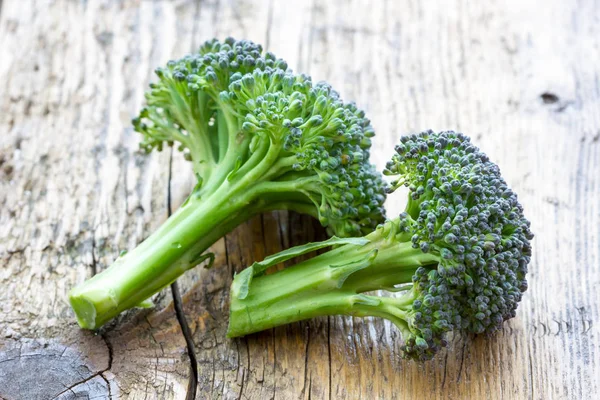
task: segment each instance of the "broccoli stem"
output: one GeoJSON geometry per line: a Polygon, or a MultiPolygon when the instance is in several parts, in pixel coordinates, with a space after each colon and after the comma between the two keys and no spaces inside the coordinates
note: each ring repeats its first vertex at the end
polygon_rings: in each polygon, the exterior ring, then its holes
{"type": "Polygon", "coordinates": [[[367,296],[360,293],[381,289],[395,290],[395,285],[410,283],[415,272],[420,266],[436,264],[439,259],[438,255],[423,252],[419,249],[414,249],[410,241],[399,243],[394,240],[388,240],[382,234],[380,229],[367,236],[371,242],[363,246],[345,245],[270,275],[255,276],[251,282],[247,296],[243,299],[238,296],[241,282],[234,278],[231,295],[230,318],[227,337],[237,337],[285,324],[324,315],[383,316],[392,321],[402,329],[409,329],[401,310],[403,306],[408,307],[414,300],[410,289],[399,298],[389,299],[373,296],[367,296]]]}
{"type": "Polygon", "coordinates": [[[230,311],[230,322],[227,333],[228,338],[238,337],[268,329],[281,325],[321,316],[340,314],[350,314],[353,308],[353,294],[349,292],[335,291],[337,292],[326,292],[314,294],[309,297],[303,297],[291,296],[274,302],[257,299],[251,302],[245,300],[243,305],[235,306],[233,302],[230,311]]]}
{"type": "Polygon", "coordinates": [[[71,303],[79,323],[83,328],[96,329],[123,311],[138,305],[174,281],[187,270],[198,264],[204,252],[216,241],[237,226],[255,215],[269,210],[282,209],[294,210],[318,217],[317,213],[308,198],[302,198],[296,193],[282,193],[276,190],[273,196],[248,189],[254,180],[259,180],[261,173],[268,169],[273,152],[270,148],[265,158],[257,161],[255,168],[248,173],[230,181],[226,179],[226,172],[232,170],[225,161],[223,171],[217,171],[209,182],[190,195],[185,204],[151,235],[133,250],[120,257],[107,269],[72,290],[69,295],[71,303]]]}
{"type": "Polygon", "coordinates": [[[244,196],[227,196],[223,191],[219,191],[209,198],[191,199],[171,216],[163,225],[137,247],[119,258],[107,269],[72,290],[69,297],[79,323],[84,328],[95,329],[125,310],[139,304],[171,283],[187,270],[195,266],[201,258],[203,252],[217,240],[239,224],[258,212],[259,204],[248,207],[250,201],[244,196]]]}

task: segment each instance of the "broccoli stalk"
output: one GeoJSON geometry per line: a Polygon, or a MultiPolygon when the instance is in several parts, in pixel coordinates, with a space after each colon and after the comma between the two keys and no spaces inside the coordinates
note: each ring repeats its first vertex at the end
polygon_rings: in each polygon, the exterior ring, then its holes
{"type": "Polygon", "coordinates": [[[399,177],[391,187],[408,186],[410,195],[406,209],[398,218],[388,221],[363,238],[344,239],[301,246],[270,257],[236,275],[232,284],[228,337],[236,337],[291,322],[319,316],[332,315],[368,316],[388,319],[398,327],[403,337],[403,352],[406,357],[421,360],[430,359],[445,343],[444,334],[452,330],[482,333],[500,329],[504,320],[514,317],[517,306],[527,286],[525,277],[531,253],[530,242],[532,235],[516,195],[508,188],[497,167],[463,135],[452,132],[436,133],[429,131],[403,138],[385,172],[399,177]],[[291,267],[267,275],[263,272],[271,266],[300,254],[334,244],[339,247],[291,267]],[[394,297],[367,293],[378,290],[397,293],[394,297]]]}
{"type": "MultiPolygon", "coordinates": [[[[367,236],[348,242],[340,241],[341,246],[298,264],[269,275],[261,275],[265,269],[275,264],[269,258],[236,276],[232,284],[231,293],[230,321],[228,331],[228,337],[241,336],[283,324],[325,315],[384,316],[391,320],[398,320],[394,317],[395,309],[391,314],[382,302],[400,302],[408,307],[412,302],[412,294],[405,299],[385,298],[376,298],[361,293],[380,289],[395,291],[395,284],[410,283],[418,268],[424,265],[434,265],[438,260],[438,256],[413,248],[410,237],[392,239],[395,223],[390,221],[367,236]],[[246,282],[251,275],[251,284],[246,282]]],[[[297,252],[294,256],[314,250],[311,244],[294,248],[297,252]]],[[[278,263],[289,258],[278,258],[278,263]]],[[[399,326],[404,329],[406,324],[402,322],[399,326]]]]}
{"type": "Polygon", "coordinates": [[[95,329],[125,310],[141,304],[185,272],[210,256],[204,253],[209,246],[236,226],[257,214],[272,210],[292,210],[316,217],[331,233],[344,237],[360,235],[371,230],[384,219],[385,184],[369,161],[370,138],[374,135],[369,120],[352,104],[343,103],[336,92],[326,83],[313,84],[308,76],[292,74],[284,61],[269,53],[263,55],[261,47],[251,42],[228,39],[223,43],[213,40],[204,44],[198,54],[189,55],[156,71],[159,78],[146,95],[147,105],[133,122],[135,130],[143,135],[142,149],[148,152],[176,143],[191,164],[199,182],[182,207],[138,247],[118,258],[112,266],[71,291],[69,297],[79,323],[83,328],[95,329]]]}

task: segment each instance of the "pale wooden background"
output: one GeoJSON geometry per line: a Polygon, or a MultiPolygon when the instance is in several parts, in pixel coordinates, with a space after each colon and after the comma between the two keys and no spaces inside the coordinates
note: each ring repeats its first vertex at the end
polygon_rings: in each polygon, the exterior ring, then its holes
{"type": "MultiPolygon", "coordinates": [[[[420,0],[356,1],[255,1],[242,0],[134,1],[58,1],[0,0],[0,398],[11,399],[89,398],[184,399],[189,375],[189,361],[168,290],[159,296],[158,311],[131,312],[98,335],[78,330],[66,302],[66,290],[109,265],[121,249],[131,248],[165,220],[170,152],[146,156],[136,154],[138,138],[128,122],[140,107],[154,68],[197,48],[206,38],[232,36],[254,40],[288,61],[292,68],[328,82],[366,109],[378,133],[372,158],[382,167],[400,134],[426,129],[457,129],[469,134],[500,165],[507,180],[520,195],[536,234],[529,289],[516,317],[494,338],[455,337],[448,348],[431,362],[421,365],[399,359],[398,333],[386,322],[335,317],[295,324],[234,341],[224,339],[228,286],[234,271],[277,250],[324,235],[311,219],[282,212],[257,217],[214,245],[218,265],[211,271],[195,269],[180,281],[197,351],[200,374],[197,398],[256,399],[416,399],[420,398],[595,399],[600,397],[599,297],[600,279],[600,1],[542,0],[425,2],[420,0]]],[[[192,185],[191,169],[175,153],[171,186],[176,207],[192,185]]]]}

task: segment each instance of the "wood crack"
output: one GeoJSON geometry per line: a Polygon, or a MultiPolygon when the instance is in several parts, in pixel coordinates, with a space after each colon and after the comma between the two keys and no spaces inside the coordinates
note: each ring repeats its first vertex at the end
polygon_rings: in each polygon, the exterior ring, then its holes
{"type": "Polygon", "coordinates": [[[108,399],[111,400],[112,398],[111,387],[110,383],[104,374],[105,373],[100,373],[100,375],[99,376],[105,381],[107,385],[108,395],[108,399]]]}
{"type": "Polygon", "coordinates": [[[448,355],[448,351],[446,351],[446,354],[444,359],[443,376],[441,388],[443,389],[445,387],[447,374],[447,369],[448,355]]]}
{"type": "Polygon", "coordinates": [[[239,394],[237,398],[237,400],[241,400],[243,394],[245,379],[245,370],[246,369],[242,370],[242,377],[241,388],[239,394]]]}
{"type": "Polygon", "coordinates": [[[98,263],[96,257],[96,248],[95,229],[92,229],[91,233],[92,235],[92,239],[91,237],[92,243],[92,253],[91,251],[92,261],[91,267],[92,271],[92,276],[95,276],[97,273],[97,267],[98,263]]]}
{"type": "Polygon", "coordinates": [[[190,362],[190,376],[188,384],[186,399],[189,400],[195,399],[197,390],[198,376],[198,370],[197,357],[195,351],[192,334],[186,319],[182,305],[182,301],[177,280],[171,284],[171,289],[174,305],[176,316],[186,343],[187,351],[190,362]]]}
{"type": "MultiPolygon", "coordinates": [[[[182,334],[186,343],[187,351],[190,363],[190,376],[189,378],[186,396],[186,400],[192,400],[196,398],[198,379],[198,365],[192,333],[187,322],[183,308],[182,300],[177,280],[170,285],[176,317],[181,329],[182,334]]],[[[171,147],[171,152],[169,160],[167,190],[167,209],[168,217],[170,217],[172,213],[172,198],[171,189],[172,173],[173,151],[171,147]]]]}
{"type": "MultiPolygon", "coordinates": [[[[73,391],[72,389],[93,379],[102,374],[105,370],[104,371],[100,371],[84,379],[73,384],[66,388],[51,399],[53,400],[58,398],[64,394],[69,391],[73,391]]],[[[105,377],[104,380],[106,380],[105,377]]]]}
{"type": "MultiPolygon", "coordinates": [[[[62,391],[53,397],[52,400],[57,399],[68,391],[72,391],[75,395],[74,388],[87,382],[97,377],[101,378],[106,382],[107,386],[108,399],[112,399],[110,384],[107,378],[103,374],[108,371],[112,368],[113,356],[113,349],[112,345],[108,340],[104,333],[100,335],[107,348],[108,352],[108,364],[106,368],[95,373],[91,375],[84,379],[78,381],[67,387],[62,391]]],[[[19,359],[23,356],[19,355],[19,359]]],[[[48,357],[47,354],[43,356],[48,357]]]]}
{"type": "Polygon", "coordinates": [[[328,360],[329,374],[328,378],[329,392],[329,397],[328,395],[329,400],[333,399],[332,398],[332,368],[331,345],[331,318],[329,315],[327,318],[327,338],[328,356],[328,360]]]}
{"type": "MultiPolygon", "coordinates": [[[[304,377],[302,395],[302,397],[304,397],[307,387],[308,368],[309,352],[310,338],[311,336],[310,327],[308,324],[306,329],[307,333],[306,344],[305,348],[304,377]]],[[[310,396],[310,387],[308,388],[309,392],[309,398],[310,396]]]]}
{"type": "Polygon", "coordinates": [[[106,345],[107,346],[109,359],[108,360],[108,366],[103,372],[110,370],[112,367],[113,359],[113,355],[114,353],[112,343],[110,342],[105,334],[101,334],[100,336],[103,340],[106,345]]]}
{"type": "Polygon", "coordinates": [[[463,338],[463,346],[461,352],[461,359],[459,369],[457,376],[456,383],[460,382],[462,373],[465,356],[466,347],[467,337],[466,339],[463,335],[462,340],[463,338]]]}

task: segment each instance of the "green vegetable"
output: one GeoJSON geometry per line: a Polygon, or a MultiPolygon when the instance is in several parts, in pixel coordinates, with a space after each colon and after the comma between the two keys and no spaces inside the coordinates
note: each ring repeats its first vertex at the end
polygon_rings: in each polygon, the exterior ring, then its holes
{"type": "Polygon", "coordinates": [[[293,74],[284,61],[269,53],[263,55],[261,46],[248,41],[239,41],[229,38],[222,43],[216,40],[205,43],[197,54],[189,55],[155,71],[159,78],[146,95],[147,105],[133,122],[136,131],[145,135],[140,147],[149,152],[175,143],[191,163],[199,182],[183,206],[155,232],[136,248],[117,259],[113,265],[70,292],[70,301],[81,327],[95,329],[125,310],[140,304],[205,258],[207,248],[226,233],[252,216],[270,210],[287,209],[315,216],[332,233],[342,237],[357,236],[371,230],[384,220],[385,185],[380,175],[369,162],[369,150],[374,132],[365,114],[354,105],[343,103],[336,92],[326,83],[313,84],[308,76],[293,74]]]}
{"type": "Polygon", "coordinates": [[[236,337],[291,322],[319,316],[340,314],[361,317],[371,316],[388,319],[398,327],[403,337],[403,352],[406,357],[419,360],[429,359],[445,344],[444,335],[451,330],[466,331],[476,333],[493,332],[501,328],[503,321],[513,317],[522,294],[527,288],[526,275],[531,253],[530,241],[533,236],[516,195],[508,187],[495,164],[462,134],[451,132],[436,133],[430,131],[403,137],[384,173],[398,177],[391,189],[404,185],[409,188],[408,205],[400,216],[381,225],[361,241],[357,238],[323,254],[272,274],[262,274],[270,265],[316,248],[319,244],[307,245],[287,252],[283,257],[274,256],[262,263],[257,263],[236,276],[232,284],[228,337],[236,337]],[[365,293],[377,290],[397,293],[394,297],[365,293]]]}

